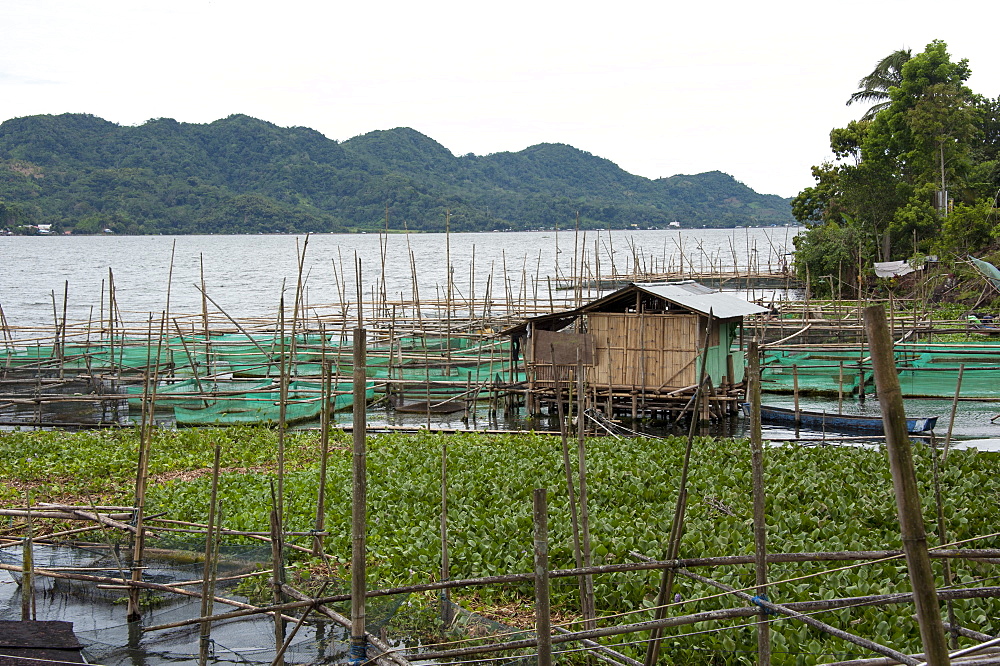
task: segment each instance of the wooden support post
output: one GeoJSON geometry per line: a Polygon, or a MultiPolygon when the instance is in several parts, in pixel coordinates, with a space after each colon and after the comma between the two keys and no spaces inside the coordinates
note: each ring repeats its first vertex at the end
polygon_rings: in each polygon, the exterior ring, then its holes
{"type": "Polygon", "coordinates": [[[929,557],[919,495],[916,481],[901,392],[893,355],[893,346],[883,306],[874,305],[865,308],[865,322],[884,427],[903,543],[925,655],[930,666],[946,666],[949,662],[948,648],[942,625],[942,619],[929,557]]]}
{"type": "Polygon", "coordinates": [[[366,330],[360,327],[353,330],[353,447],[352,524],[351,595],[351,643],[349,663],[360,665],[367,661],[367,645],[365,628],[366,616],[365,594],[366,590],[366,492],[367,488],[366,467],[366,330]]]}
{"type": "Polygon", "coordinates": [[[534,542],[534,574],[536,625],[536,631],[538,638],[538,649],[537,662],[539,666],[551,666],[552,662],[551,651],[552,647],[551,638],[548,567],[548,534],[546,489],[534,489],[533,500],[534,542]]]}

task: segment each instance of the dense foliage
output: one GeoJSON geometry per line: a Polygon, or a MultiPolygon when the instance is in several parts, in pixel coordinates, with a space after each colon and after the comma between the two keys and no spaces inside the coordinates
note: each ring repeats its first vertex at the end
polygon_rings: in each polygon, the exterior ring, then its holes
{"type": "MultiPolygon", "coordinates": [[[[559,440],[548,436],[416,435],[372,436],[368,450],[370,585],[406,584],[438,579],[440,551],[439,532],[441,447],[448,446],[450,553],[454,578],[532,571],[531,492],[535,487],[549,488],[551,567],[572,568],[571,534],[559,440]]],[[[784,446],[766,450],[768,548],[771,553],[901,548],[887,458],[881,449],[836,447],[812,448],[784,446]]],[[[632,562],[631,550],[662,557],[673,512],[684,441],[598,438],[588,441],[589,503],[596,563],[632,562]]],[[[223,445],[222,499],[228,528],[266,530],[275,452],[275,431],[243,429],[158,431],[153,441],[148,510],[190,520],[206,519],[210,482],[207,470],[215,443],[223,445]]],[[[27,492],[40,501],[69,495],[99,502],[131,502],[128,489],[134,477],[135,432],[11,433],[0,435],[0,477],[5,483],[1,504],[19,505],[27,492]]],[[[751,471],[746,441],[700,439],[695,447],[681,557],[752,553],[751,471]]],[[[994,533],[1000,517],[994,498],[1000,490],[1000,454],[952,450],[941,475],[943,510],[951,542],[994,533]]],[[[897,559],[834,572],[842,563],[771,565],[772,582],[814,573],[816,577],[773,584],[770,597],[781,602],[909,591],[904,561],[897,559]]],[[[667,655],[670,663],[755,663],[753,630],[735,621],[669,631],[667,655]],[[707,628],[723,631],[684,637],[707,628]]],[[[822,620],[904,651],[919,652],[920,641],[911,605],[851,608],[819,614],[822,620]]],[[[312,432],[289,436],[285,503],[290,531],[312,528],[317,486],[318,437],[312,432]]],[[[774,664],[793,664],[841,660],[863,652],[792,621],[780,620],[773,625],[774,664]]],[[[350,450],[342,439],[331,454],[327,500],[328,551],[343,563],[350,557],[350,450]]],[[[654,571],[595,577],[599,613],[639,612],[615,621],[647,619],[658,578],[654,571]]],[[[991,634],[1000,631],[1000,602],[973,599],[955,603],[957,623],[991,634]]],[[[478,608],[532,604],[531,585],[482,588],[463,602],[478,608]]],[[[686,602],[670,611],[679,614],[732,606],[730,599],[697,600],[716,591],[679,579],[676,588],[686,602]]],[[[937,524],[929,448],[916,446],[915,458],[927,525],[937,524]]],[[[559,614],[576,615],[575,580],[553,579],[553,596],[559,614]]],[[[752,566],[700,571],[738,588],[753,585],[752,566]]],[[[973,585],[993,571],[986,565],[958,561],[953,565],[958,585],[973,585]]],[[[974,540],[967,547],[997,547],[996,537],[974,540]]]]}
{"type": "Polygon", "coordinates": [[[996,209],[1000,183],[1000,98],[990,99],[973,93],[965,84],[971,73],[967,60],[953,62],[943,42],[934,41],[921,53],[911,56],[909,51],[897,51],[881,61],[873,72],[860,81],[861,88],[847,103],[862,101],[878,102],[859,120],[830,132],[830,144],[837,161],[812,167],[816,184],[802,191],[793,201],[793,216],[811,228],[796,240],[798,268],[804,278],[808,270],[820,290],[824,283],[818,276],[838,276],[843,284],[853,287],[875,261],[910,259],[934,253],[947,260],[990,250],[1000,236],[1000,221],[996,209]]]}
{"type": "Polygon", "coordinates": [[[676,220],[685,226],[725,227],[792,223],[788,201],[774,195],[760,195],[720,171],[652,180],[629,174],[611,162],[563,144],[540,144],[516,153],[455,156],[440,144],[409,128],[377,131],[339,143],[305,127],[284,128],[239,114],[208,124],[190,124],[162,118],[127,128],[87,114],[19,117],[0,124],[0,229],[40,223],[76,233],[213,233],[330,232],[383,228],[388,214],[391,229],[444,230],[446,214],[450,210],[452,230],[535,229],[574,225],[578,213],[582,227],[663,227],[676,220]]]}

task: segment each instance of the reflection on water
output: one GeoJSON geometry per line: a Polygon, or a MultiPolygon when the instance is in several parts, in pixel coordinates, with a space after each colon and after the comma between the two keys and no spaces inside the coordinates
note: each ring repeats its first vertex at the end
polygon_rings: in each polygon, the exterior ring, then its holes
{"type": "MultiPolygon", "coordinates": [[[[144,616],[140,623],[127,623],[123,589],[100,589],[92,582],[58,580],[37,576],[34,586],[36,597],[36,619],[70,621],[91,662],[109,666],[130,665],[154,666],[197,662],[200,642],[200,624],[154,632],[142,632],[143,627],[166,624],[200,616],[200,599],[144,592],[144,616]]],[[[275,655],[273,622],[266,615],[254,616],[214,623],[211,630],[212,662],[219,664],[270,664],[275,655]]],[[[86,567],[88,575],[120,577],[122,569],[121,556],[114,549],[34,546],[35,562],[38,567],[86,567]]],[[[289,663],[335,663],[346,654],[348,640],[340,627],[320,623],[300,628],[286,656],[289,663]]],[[[155,560],[146,562],[145,580],[164,584],[201,579],[203,563],[187,564],[155,560]]],[[[11,575],[0,582],[0,620],[19,620],[21,616],[21,589],[11,575]]],[[[234,554],[224,555],[218,568],[220,577],[249,570],[257,563],[250,560],[240,562],[234,554]]],[[[0,561],[21,565],[19,546],[0,549],[0,561]]],[[[217,585],[217,594],[240,601],[246,600],[230,592],[232,585],[221,582],[217,585]]],[[[232,607],[215,604],[214,613],[228,612],[232,607]]],[[[247,555],[245,548],[235,552],[247,555]]]]}
{"type": "MultiPolygon", "coordinates": [[[[404,414],[381,408],[369,409],[367,419],[373,430],[384,426],[408,428],[495,430],[530,430],[559,434],[559,425],[556,413],[527,416],[520,410],[513,414],[491,414],[488,408],[482,406],[465,414],[404,414]]],[[[982,451],[1000,451],[1000,420],[991,421],[1000,411],[1000,404],[968,401],[959,404],[952,430],[952,446],[956,448],[975,448],[982,451]]],[[[804,443],[820,444],[882,442],[880,438],[866,438],[855,433],[801,429],[797,432],[791,428],[764,424],[762,428],[764,440],[783,441],[800,440],[804,443]]],[[[802,398],[800,402],[800,409],[822,412],[876,416],[881,414],[877,397],[869,395],[864,405],[855,400],[846,400],[838,405],[837,399],[802,398]]],[[[906,414],[915,417],[938,416],[938,423],[933,435],[938,443],[943,442],[948,432],[951,412],[951,400],[907,399],[904,404],[906,414]]],[[[749,438],[749,420],[741,414],[710,424],[701,424],[696,431],[697,436],[749,438]]],[[[624,428],[655,437],[678,436],[687,437],[689,425],[639,419],[636,423],[627,418],[616,421],[624,428]]],[[[764,395],[763,404],[790,408],[794,406],[793,397],[784,395],[764,395]]],[[[339,425],[351,425],[350,413],[339,415],[339,425]]],[[[319,424],[302,424],[302,428],[316,428],[319,424]]],[[[926,438],[910,437],[915,441],[930,441],[926,438]]],[[[608,434],[597,427],[598,435],[608,434]]]]}

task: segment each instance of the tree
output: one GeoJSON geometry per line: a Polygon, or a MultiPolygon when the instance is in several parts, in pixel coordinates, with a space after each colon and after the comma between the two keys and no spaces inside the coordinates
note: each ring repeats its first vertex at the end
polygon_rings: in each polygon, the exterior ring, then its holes
{"type": "Polygon", "coordinates": [[[952,176],[961,176],[968,165],[969,144],[975,134],[974,113],[971,106],[972,92],[964,84],[971,73],[966,59],[953,64],[943,42],[936,40],[928,45],[925,51],[907,61],[903,67],[903,80],[890,91],[891,103],[875,117],[862,148],[862,159],[874,161],[890,161],[899,169],[901,176],[908,185],[917,186],[927,182],[941,182],[941,161],[947,163],[952,176]]]}
{"type": "Polygon", "coordinates": [[[832,274],[829,257],[839,241],[849,239],[855,243],[856,263],[906,258],[915,252],[968,250],[969,244],[960,240],[960,226],[941,227],[953,199],[961,220],[974,226],[975,243],[989,242],[994,236],[986,211],[995,209],[995,202],[982,203],[985,192],[995,183],[1000,190],[997,143],[1000,137],[999,104],[975,95],[964,85],[970,74],[967,60],[952,61],[944,41],[932,41],[922,53],[912,56],[909,51],[897,51],[881,61],[874,71],[859,82],[862,89],[848,101],[879,101],[859,120],[830,132],[830,144],[837,161],[812,168],[817,184],[804,190],[793,200],[793,215],[810,228],[797,244],[797,260],[807,264],[810,275],[832,274]]]}
{"type": "Polygon", "coordinates": [[[861,120],[866,121],[870,120],[882,110],[888,107],[891,102],[889,92],[891,88],[899,86],[902,81],[902,72],[903,66],[911,57],[911,49],[900,49],[881,59],[872,72],[860,80],[858,85],[860,90],[852,94],[846,104],[850,105],[856,102],[876,102],[865,113],[861,120]]]}

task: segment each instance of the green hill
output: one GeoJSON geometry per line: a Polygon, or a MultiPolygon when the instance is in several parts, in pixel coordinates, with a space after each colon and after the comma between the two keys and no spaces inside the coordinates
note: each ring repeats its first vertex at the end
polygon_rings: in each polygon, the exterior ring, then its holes
{"type": "Polygon", "coordinates": [[[452,230],[534,229],[573,225],[579,212],[581,227],[662,227],[677,219],[683,226],[723,227],[792,223],[789,201],[774,195],[760,195],[720,171],[652,180],[629,174],[610,161],[563,144],[540,144],[515,153],[456,156],[434,140],[409,128],[376,131],[339,143],[305,127],[284,128],[239,114],[207,124],[180,123],[171,119],[153,119],[139,126],[121,126],[84,113],[15,118],[0,124],[0,227],[53,223],[53,229],[93,234],[107,228],[119,233],[201,233],[332,232],[383,228],[387,208],[392,229],[443,230],[447,211],[451,212],[452,230]]]}

